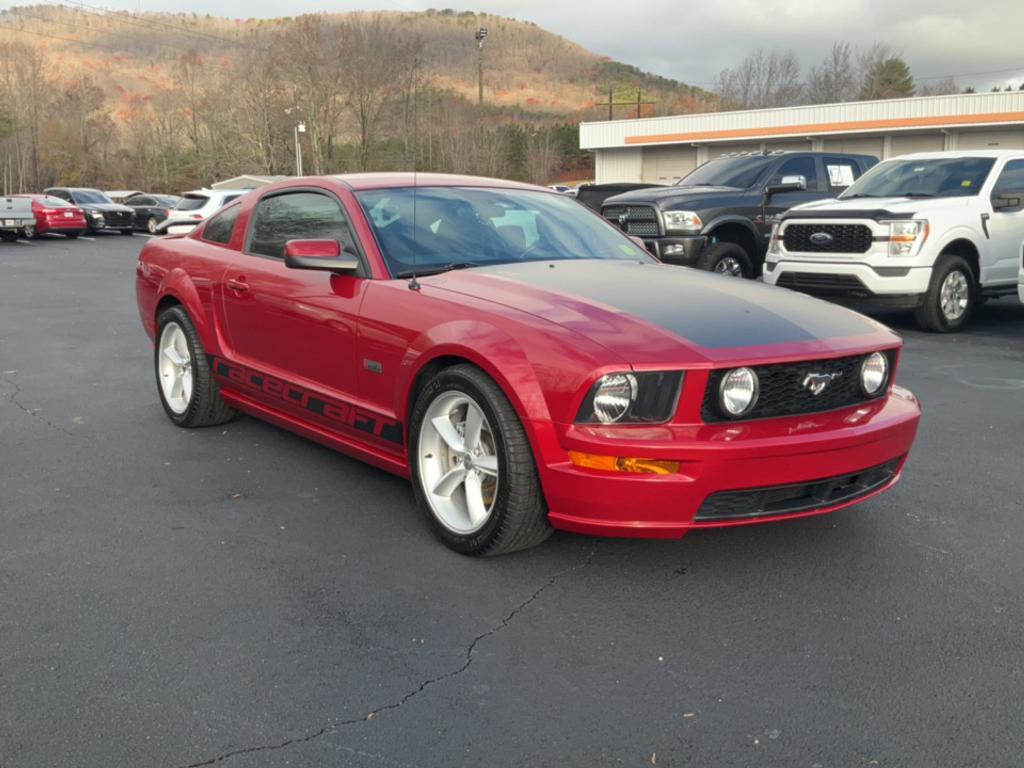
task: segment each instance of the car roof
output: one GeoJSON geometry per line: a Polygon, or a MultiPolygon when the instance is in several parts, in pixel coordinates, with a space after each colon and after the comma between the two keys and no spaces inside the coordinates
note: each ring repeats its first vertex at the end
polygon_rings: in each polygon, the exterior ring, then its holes
{"type": "Polygon", "coordinates": [[[1024,149],[989,149],[987,150],[955,150],[936,152],[925,152],[902,155],[887,159],[912,159],[975,158],[991,158],[995,159],[1011,157],[1024,157],[1024,149]]]}
{"type": "Polygon", "coordinates": [[[412,187],[478,187],[529,190],[555,194],[547,187],[506,180],[466,175],[430,173],[394,172],[382,172],[380,173],[362,173],[344,174],[327,177],[343,184],[353,191],[387,188],[412,187]]]}

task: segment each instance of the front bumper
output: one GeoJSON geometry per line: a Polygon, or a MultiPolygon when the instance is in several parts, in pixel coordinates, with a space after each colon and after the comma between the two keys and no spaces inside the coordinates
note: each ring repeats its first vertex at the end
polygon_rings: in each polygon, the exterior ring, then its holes
{"type": "Polygon", "coordinates": [[[690,236],[665,236],[644,238],[644,244],[648,251],[666,263],[692,267],[696,265],[698,259],[707,242],[706,235],[692,235],[690,236]]]}
{"type": "Polygon", "coordinates": [[[931,266],[892,266],[878,267],[862,262],[819,262],[801,259],[788,259],[784,256],[777,261],[766,261],[763,273],[764,282],[824,298],[839,299],[895,307],[918,307],[928,289],[932,274],[931,266]]]}
{"type": "Polygon", "coordinates": [[[645,475],[605,472],[577,467],[568,461],[539,467],[553,527],[591,535],[655,538],[678,538],[693,528],[736,525],[807,516],[832,511],[877,495],[896,483],[915,437],[920,417],[919,403],[911,393],[896,386],[885,401],[825,413],[778,419],[710,425],[609,428],[569,426],[561,440],[564,451],[680,461],[680,472],[672,475],[645,475]],[[795,486],[807,487],[797,493],[785,491],[799,506],[776,506],[764,514],[697,519],[699,512],[712,495],[749,491],[758,494],[795,486]],[[864,493],[825,493],[822,489],[850,488],[851,482],[863,485],[864,493]],[[869,476],[866,472],[892,464],[889,477],[869,476]]]}

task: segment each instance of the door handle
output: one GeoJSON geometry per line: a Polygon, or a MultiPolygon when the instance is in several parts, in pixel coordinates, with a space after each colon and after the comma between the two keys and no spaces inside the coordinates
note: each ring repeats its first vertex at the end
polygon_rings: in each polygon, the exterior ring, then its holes
{"type": "Polygon", "coordinates": [[[249,284],[244,281],[244,278],[230,278],[225,282],[228,288],[233,291],[240,292],[247,292],[250,288],[249,284]]]}

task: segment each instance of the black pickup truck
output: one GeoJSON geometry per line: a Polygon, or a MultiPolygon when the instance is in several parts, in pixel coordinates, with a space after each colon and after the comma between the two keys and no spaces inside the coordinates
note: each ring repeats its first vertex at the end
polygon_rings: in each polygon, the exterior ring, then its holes
{"type": "Polygon", "coordinates": [[[606,199],[600,214],[631,236],[642,238],[647,248],[663,261],[751,279],[760,275],[773,224],[788,208],[810,201],[834,197],[879,161],[873,156],[822,152],[779,152],[723,156],[706,162],[672,186],[635,190],[606,199]]]}

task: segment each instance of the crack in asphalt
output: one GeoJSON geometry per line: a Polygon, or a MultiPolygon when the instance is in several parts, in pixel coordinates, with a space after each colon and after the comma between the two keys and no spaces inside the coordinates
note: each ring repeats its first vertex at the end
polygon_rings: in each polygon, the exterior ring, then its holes
{"type": "Polygon", "coordinates": [[[562,578],[589,567],[596,556],[598,540],[595,540],[587,556],[580,562],[555,573],[529,596],[515,607],[497,624],[485,632],[474,637],[466,648],[464,661],[460,666],[448,672],[421,682],[413,689],[397,700],[380,706],[361,717],[332,722],[305,736],[293,737],[277,743],[240,748],[228,751],[208,759],[188,764],[181,768],[203,768],[236,757],[257,752],[279,750],[298,744],[309,742],[344,727],[373,720],[379,714],[400,708],[431,686],[461,675],[469,669],[473,661],[473,654],[480,642],[504,630],[514,618],[536,600],[548,589],[562,578]]]}
{"type": "Polygon", "coordinates": [[[31,417],[37,419],[46,425],[55,430],[69,436],[76,437],[75,433],[53,423],[39,413],[27,407],[17,399],[21,392],[20,386],[16,382],[4,375],[0,379],[9,385],[13,388],[13,392],[9,393],[8,398],[12,403],[25,413],[31,417]]]}

